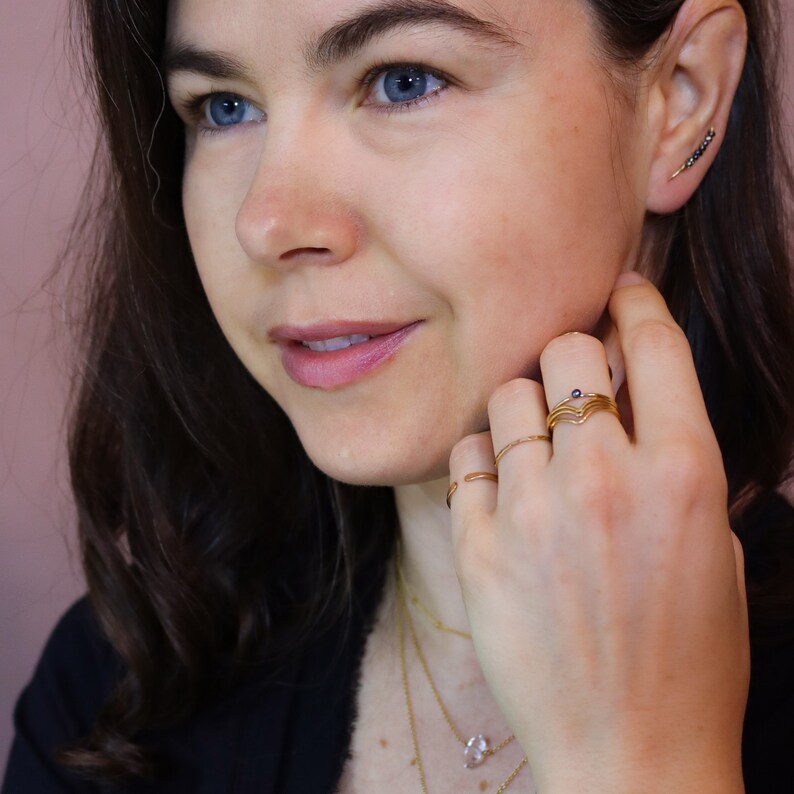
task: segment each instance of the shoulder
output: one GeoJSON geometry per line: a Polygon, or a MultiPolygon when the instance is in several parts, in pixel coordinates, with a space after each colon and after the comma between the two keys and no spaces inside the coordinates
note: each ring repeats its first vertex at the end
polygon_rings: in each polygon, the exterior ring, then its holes
{"type": "Polygon", "coordinates": [[[783,636],[772,646],[760,648],[751,646],[751,679],[742,735],[742,752],[746,791],[750,794],[769,794],[773,792],[794,791],[794,687],[794,624],[789,620],[781,627],[783,636]]]}
{"type": "Polygon", "coordinates": [[[743,733],[743,760],[747,794],[794,790],[794,756],[790,750],[794,745],[794,509],[784,497],[773,494],[755,507],[743,523],[740,534],[744,550],[750,624],[751,656],[751,679],[743,733]]]}
{"type": "Polygon", "coordinates": [[[31,681],[21,696],[19,705],[23,706],[26,699],[31,698],[58,706],[77,730],[88,730],[98,711],[121,672],[120,662],[112,647],[102,634],[88,600],[84,597],[78,601],[62,616],[48,639],[31,681]]]}
{"type": "Polygon", "coordinates": [[[790,647],[794,644],[794,509],[787,499],[776,492],[772,492],[754,506],[742,520],[737,530],[743,546],[752,649],[757,652],[783,645],[790,647]]]}
{"type": "Polygon", "coordinates": [[[83,598],[74,604],[59,621],[49,638],[31,679],[18,699],[14,714],[15,735],[3,788],[3,794],[34,790],[38,792],[84,790],[74,781],[70,782],[55,760],[56,753],[61,746],[88,734],[99,711],[119,674],[120,666],[117,657],[109,643],[103,638],[87,599],[83,598]]]}
{"type": "Polygon", "coordinates": [[[107,664],[115,655],[110,644],[101,631],[88,597],[84,596],[71,605],[57,622],[45,646],[40,662],[46,664],[58,658],[68,659],[74,657],[83,662],[107,664]]]}
{"type": "MultiPolygon", "coordinates": [[[[163,769],[155,784],[134,777],[120,787],[100,787],[65,768],[58,761],[58,750],[91,734],[94,725],[111,692],[124,673],[123,662],[103,634],[87,599],[81,599],[64,614],[51,634],[30,681],[20,696],[14,714],[15,735],[1,794],[64,794],[93,794],[108,790],[213,793],[230,789],[271,794],[288,789],[280,783],[294,776],[296,763],[312,781],[336,761],[331,745],[316,744],[305,753],[296,753],[294,746],[315,722],[321,722],[333,708],[317,696],[313,667],[304,670],[306,654],[334,650],[341,633],[331,632],[325,644],[275,663],[263,658],[219,694],[202,702],[197,709],[179,722],[145,730],[135,740],[155,753],[163,769]],[[317,746],[324,748],[318,760],[317,746]]],[[[336,684],[329,675],[324,695],[334,694],[336,684]]],[[[320,666],[329,661],[325,656],[316,660],[320,666]]]]}

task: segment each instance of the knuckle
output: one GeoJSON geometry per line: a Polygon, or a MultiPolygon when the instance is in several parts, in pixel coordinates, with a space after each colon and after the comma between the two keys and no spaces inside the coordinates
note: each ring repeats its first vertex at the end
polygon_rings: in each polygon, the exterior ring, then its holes
{"type": "Polygon", "coordinates": [[[525,531],[535,519],[537,511],[532,499],[528,496],[526,490],[514,491],[509,494],[509,498],[506,503],[503,512],[507,524],[512,528],[521,532],[525,531]]]}
{"type": "Polygon", "coordinates": [[[669,440],[661,449],[655,470],[659,476],[661,485],[668,493],[677,497],[694,499],[720,492],[723,488],[727,493],[727,479],[722,465],[716,465],[709,453],[690,438],[669,440]]]}
{"type": "Polygon", "coordinates": [[[625,334],[624,343],[628,349],[636,351],[639,347],[650,354],[658,353],[662,354],[672,352],[677,352],[683,349],[688,349],[688,342],[682,329],[673,322],[657,319],[645,319],[625,334]]]}
{"type": "Polygon", "coordinates": [[[556,337],[548,342],[541,354],[540,361],[542,367],[553,359],[585,357],[589,359],[595,354],[601,353],[603,356],[603,344],[593,336],[577,332],[556,337]]]}
{"type": "Polygon", "coordinates": [[[490,533],[485,530],[482,520],[468,520],[462,528],[456,545],[455,556],[457,571],[461,579],[471,587],[480,588],[485,585],[489,577],[494,572],[497,561],[497,555],[494,542],[490,533]]]}
{"type": "Polygon", "coordinates": [[[516,378],[499,385],[492,393],[488,402],[488,407],[489,411],[498,408],[506,403],[511,402],[517,397],[522,397],[533,391],[533,382],[525,378],[516,378]]]}
{"type": "Polygon", "coordinates": [[[458,464],[464,463],[475,457],[481,456],[486,446],[490,450],[490,441],[486,437],[489,434],[476,434],[464,437],[455,444],[451,450],[449,459],[450,467],[454,467],[458,464]]]}
{"type": "Polygon", "coordinates": [[[571,501],[580,517],[586,517],[587,523],[604,528],[609,528],[615,524],[618,516],[622,514],[627,497],[625,480],[607,457],[596,455],[572,468],[568,475],[567,489],[571,501]]]}
{"type": "Polygon", "coordinates": [[[511,479],[509,483],[500,484],[499,499],[497,510],[499,524],[525,541],[530,540],[539,531],[548,525],[551,520],[552,488],[547,482],[537,481],[523,481],[519,479],[511,479]]]}
{"type": "Polygon", "coordinates": [[[663,480],[666,484],[673,485],[677,483],[686,484],[692,481],[699,481],[702,475],[701,468],[702,462],[695,446],[690,442],[684,440],[680,441],[671,441],[664,445],[658,464],[663,480]]]}

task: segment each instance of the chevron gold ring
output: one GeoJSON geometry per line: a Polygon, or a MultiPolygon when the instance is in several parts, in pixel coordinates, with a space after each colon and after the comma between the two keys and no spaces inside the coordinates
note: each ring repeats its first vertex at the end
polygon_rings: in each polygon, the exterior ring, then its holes
{"type": "Polygon", "coordinates": [[[561,401],[552,409],[547,418],[547,428],[550,433],[557,424],[567,423],[581,425],[595,413],[601,411],[606,411],[613,414],[620,420],[621,416],[615,400],[605,395],[596,393],[585,393],[578,389],[574,389],[570,396],[561,401]],[[580,399],[586,400],[581,404],[576,406],[571,403],[580,399]]]}

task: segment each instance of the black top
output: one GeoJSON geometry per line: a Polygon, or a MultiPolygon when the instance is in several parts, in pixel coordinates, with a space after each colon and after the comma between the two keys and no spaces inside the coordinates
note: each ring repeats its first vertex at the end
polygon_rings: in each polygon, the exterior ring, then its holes
{"type": "MultiPolygon", "coordinates": [[[[14,714],[16,733],[1,794],[50,794],[56,792],[189,792],[193,794],[308,794],[335,791],[348,750],[354,711],[357,676],[366,639],[381,593],[379,585],[364,605],[354,610],[349,634],[337,627],[323,636],[291,663],[277,670],[261,668],[246,681],[184,723],[146,736],[146,742],[156,745],[170,761],[170,774],[155,785],[138,781],[107,789],[85,782],[57,765],[54,750],[65,741],[86,735],[117,674],[119,665],[114,651],[101,636],[85,598],[72,607],[60,621],[49,640],[31,682],[20,697],[14,714]]],[[[785,617],[775,644],[751,644],[751,682],[743,736],[743,764],[747,794],[794,794],[794,625],[785,617]]],[[[752,544],[745,543],[747,575],[756,566],[774,566],[774,545],[765,544],[764,534],[770,526],[785,531],[784,544],[794,543],[794,511],[783,499],[773,499],[758,518],[752,544]]]]}

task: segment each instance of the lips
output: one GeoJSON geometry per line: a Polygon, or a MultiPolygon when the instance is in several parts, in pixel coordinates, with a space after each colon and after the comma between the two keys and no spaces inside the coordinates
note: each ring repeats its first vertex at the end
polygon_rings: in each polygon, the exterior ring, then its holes
{"type": "Polygon", "coordinates": [[[366,335],[374,337],[389,335],[411,324],[406,322],[339,321],[329,321],[304,326],[290,325],[284,325],[276,326],[269,331],[270,337],[279,342],[287,342],[320,341],[344,336],[361,335],[366,335]]]}
{"type": "Polygon", "coordinates": [[[290,378],[304,386],[326,390],[337,389],[359,380],[395,356],[400,348],[407,342],[423,321],[407,324],[360,322],[326,323],[300,327],[292,326],[278,326],[270,331],[271,337],[278,340],[283,365],[290,378]],[[323,352],[313,351],[303,345],[304,341],[318,341],[357,334],[371,336],[369,340],[338,350],[323,352]]]}

